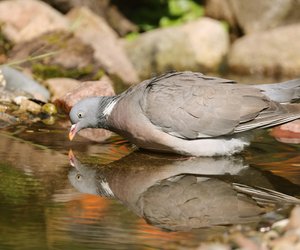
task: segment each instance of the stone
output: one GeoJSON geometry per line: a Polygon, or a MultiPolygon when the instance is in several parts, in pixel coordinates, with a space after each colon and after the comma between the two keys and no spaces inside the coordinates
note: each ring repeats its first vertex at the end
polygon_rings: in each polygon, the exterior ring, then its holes
{"type": "Polygon", "coordinates": [[[9,126],[12,125],[16,124],[18,121],[18,119],[17,118],[2,111],[0,111],[0,128],[4,128],[9,126]]]}
{"type": "Polygon", "coordinates": [[[54,101],[72,90],[80,85],[81,82],[77,80],[70,78],[50,78],[45,81],[45,83],[52,95],[51,100],[54,101]]]}
{"type": "Polygon", "coordinates": [[[231,27],[235,27],[237,25],[237,21],[233,10],[231,5],[230,0],[207,0],[206,2],[205,11],[205,15],[212,18],[221,20],[225,20],[229,23],[231,27]]]}
{"type": "Polygon", "coordinates": [[[71,33],[63,31],[54,31],[42,35],[27,42],[21,43],[15,46],[9,54],[10,62],[20,61],[19,66],[25,69],[32,71],[32,74],[37,76],[40,78],[45,79],[57,77],[69,77],[83,80],[88,79],[92,79],[97,76],[101,67],[94,59],[93,53],[94,53],[93,49],[88,45],[82,43],[80,39],[76,37],[71,33]],[[26,58],[35,58],[35,60],[26,60],[26,58]]]}
{"type": "Polygon", "coordinates": [[[217,71],[229,49],[229,36],[223,25],[218,21],[208,18],[203,18],[193,21],[181,26],[153,30],[140,35],[136,40],[130,41],[124,41],[124,45],[128,54],[140,77],[143,79],[151,77],[155,73],[163,73],[167,71],[174,70],[180,71],[183,70],[208,71],[217,71]]]}
{"type": "Polygon", "coordinates": [[[300,206],[296,206],[291,212],[289,220],[287,227],[287,230],[298,230],[299,232],[300,226],[300,206]]]}
{"type": "Polygon", "coordinates": [[[82,99],[86,97],[93,96],[110,96],[115,95],[112,85],[111,81],[107,76],[103,76],[99,81],[89,81],[81,83],[78,87],[67,93],[61,97],[55,100],[54,103],[59,109],[68,114],[73,105],[82,99]]]}
{"type": "Polygon", "coordinates": [[[41,111],[41,106],[38,104],[25,98],[21,100],[20,106],[19,110],[23,112],[27,112],[27,111],[34,114],[39,114],[41,111]]]}
{"type": "Polygon", "coordinates": [[[235,73],[244,74],[263,74],[273,76],[280,76],[299,77],[300,73],[300,43],[298,42],[300,39],[300,24],[289,25],[266,31],[247,35],[235,41],[232,46],[228,56],[228,62],[230,70],[235,73]]]}
{"type": "Polygon", "coordinates": [[[265,1],[257,0],[253,0],[249,1],[245,0],[230,0],[234,13],[239,24],[246,34],[257,32],[270,29],[290,23],[296,23],[300,21],[300,0],[263,0],[265,1]]]}
{"type": "Polygon", "coordinates": [[[67,19],[61,14],[57,11],[48,5],[40,1],[34,0],[7,0],[5,1],[0,1],[0,20],[3,24],[2,31],[8,39],[16,43],[27,41],[39,36],[44,33],[55,30],[68,30],[69,27],[67,19]]]}
{"type": "Polygon", "coordinates": [[[25,91],[25,92],[30,94],[35,98],[39,100],[45,101],[49,100],[50,96],[50,94],[48,90],[42,85],[25,74],[18,70],[8,66],[3,66],[1,67],[0,68],[0,76],[2,80],[2,84],[4,85],[4,89],[12,92],[21,91],[25,91]]]}
{"type": "Polygon", "coordinates": [[[286,143],[300,144],[300,119],[278,126],[274,127],[271,131],[271,135],[275,137],[275,139],[281,142],[286,143]]]}
{"type": "Polygon", "coordinates": [[[130,32],[137,32],[138,29],[136,25],[134,24],[123,15],[115,5],[111,4],[111,0],[100,0],[102,1],[96,0],[42,0],[55,8],[64,13],[68,12],[72,9],[76,7],[82,7],[84,6],[90,9],[94,13],[102,17],[108,22],[109,26],[113,28],[119,35],[123,36],[130,32]]]}
{"type": "Polygon", "coordinates": [[[120,43],[116,32],[110,28],[104,19],[96,15],[83,6],[82,8],[76,8],[69,12],[67,16],[70,22],[74,27],[73,31],[76,37],[80,38],[85,43],[91,46],[94,50],[94,57],[110,76],[115,81],[121,81],[128,85],[139,82],[137,74],[120,43]]]}
{"type": "MultiPolygon", "coordinates": [[[[104,129],[87,128],[78,132],[78,135],[81,137],[91,141],[98,142],[102,142],[106,140],[110,137],[112,136],[112,132],[109,131],[104,129]]],[[[59,126],[66,129],[70,129],[71,125],[71,123],[69,119],[67,120],[60,120],[59,122],[59,126]]],[[[73,141],[79,140],[83,140],[76,135],[73,141]]]]}
{"type": "Polygon", "coordinates": [[[47,103],[43,105],[41,111],[44,113],[48,114],[49,116],[54,115],[57,113],[57,110],[55,105],[51,103],[47,103]]]}
{"type": "Polygon", "coordinates": [[[206,4],[206,15],[214,18],[226,20],[233,28],[239,27],[247,34],[258,32],[286,25],[288,24],[299,23],[300,19],[300,0],[254,0],[250,1],[244,0],[208,0],[206,4]]]}

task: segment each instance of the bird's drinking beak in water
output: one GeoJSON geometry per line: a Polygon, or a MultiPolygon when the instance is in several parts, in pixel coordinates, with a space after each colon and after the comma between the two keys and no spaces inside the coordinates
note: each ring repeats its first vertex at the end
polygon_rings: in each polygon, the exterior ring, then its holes
{"type": "Polygon", "coordinates": [[[78,126],[77,124],[73,124],[70,129],[69,136],[69,140],[72,141],[78,131],[79,131],[78,126]]]}

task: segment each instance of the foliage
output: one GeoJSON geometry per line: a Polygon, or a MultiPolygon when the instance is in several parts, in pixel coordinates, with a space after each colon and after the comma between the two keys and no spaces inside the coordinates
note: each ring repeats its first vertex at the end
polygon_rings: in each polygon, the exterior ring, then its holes
{"type": "Polygon", "coordinates": [[[198,4],[191,0],[169,0],[168,3],[169,16],[164,16],[160,18],[159,25],[161,27],[166,27],[183,23],[189,21],[194,20],[204,15],[204,9],[198,4]]]}
{"type": "MultiPolygon", "coordinates": [[[[188,21],[194,20],[204,15],[204,8],[198,3],[201,1],[193,0],[131,0],[126,1],[116,0],[111,1],[118,6],[121,11],[125,14],[127,18],[137,24],[141,32],[151,30],[160,27],[166,27],[181,24],[188,21]]],[[[130,34],[130,40],[132,37],[130,34]]]]}

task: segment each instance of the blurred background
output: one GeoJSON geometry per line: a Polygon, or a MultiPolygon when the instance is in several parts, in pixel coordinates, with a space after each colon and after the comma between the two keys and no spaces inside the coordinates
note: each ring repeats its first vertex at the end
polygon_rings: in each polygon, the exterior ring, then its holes
{"type": "Polygon", "coordinates": [[[223,74],[254,75],[258,78],[265,76],[277,79],[297,77],[300,75],[300,0],[205,0],[130,0],[126,1],[112,0],[0,0],[0,63],[17,65],[34,76],[44,80],[55,77],[68,77],[81,80],[98,79],[105,73],[109,74],[115,84],[120,83],[128,85],[161,73],[172,70],[191,70],[215,74],[223,74]]]}

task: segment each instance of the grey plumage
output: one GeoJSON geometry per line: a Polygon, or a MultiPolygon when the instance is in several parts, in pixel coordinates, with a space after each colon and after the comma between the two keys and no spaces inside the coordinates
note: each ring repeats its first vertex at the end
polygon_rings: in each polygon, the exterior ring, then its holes
{"type": "Polygon", "coordinates": [[[300,104],[293,104],[287,103],[296,101],[299,97],[300,80],[294,80],[283,83],[266,85],[245,85],[237,84],[233,81],[214,77],[209,77],[199,73],[187,72],[176,72],[165,74],[161,76],[147,80],[116,97],[103,97],[97,101],[109,103],[108,105],[98,105],[96,113],[91,111],[96,101],[86,101],[90,104],[85,107],[81,104],[75,105],[71,112],[70,116],[72,123],[80,123],[76,116],[79,109],[86,109],[87,117],[101,117],[97,123],[89,126],[106,128],[118,133],[132,141],[138,146],[154,150],[173,152],[189,155],[203,155],[207,156],[228,154],[232,154],[240,151],[249,143],[243,133],[254,129],[270,127],[281,124],[300,118],[300,104]]]}

